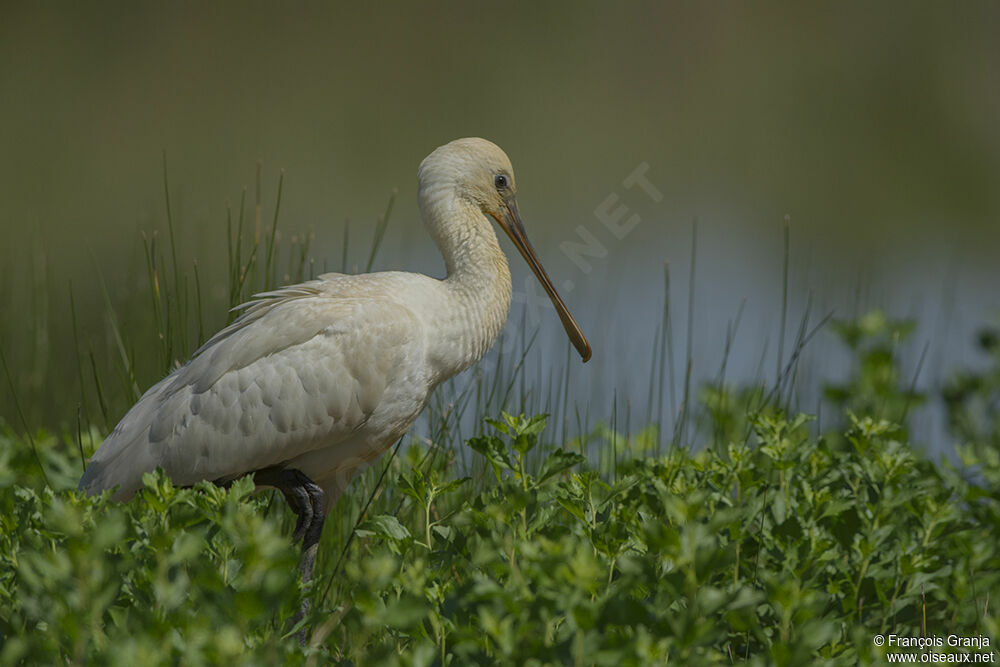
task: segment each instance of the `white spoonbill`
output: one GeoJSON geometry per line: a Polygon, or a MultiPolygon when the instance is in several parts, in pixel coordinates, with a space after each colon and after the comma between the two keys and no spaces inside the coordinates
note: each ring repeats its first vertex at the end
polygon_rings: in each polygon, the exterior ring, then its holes
{"type": "Polygon", "coordinates": [[[256,295],[238,319],[212,337],[186,364],[150,388],[129,411],[94,454],[78,486],[91,495],[115,487],[114,499],[127,500],[142,487],[142,474],[161,467],[176,485],[192,485],[204,479],[223,484],[253,472],[256,484],[280,489],[298,517],[295,539],[303,539],[302,578],[309,580],[325,515],[355,475],[401,437],[413,424],[436,386],[478,361],[493,343],[507,317],[511,296],[511,273],[489,219],[493,218],[512,240],[550,297],[571,341],[585,362],[592,356],[589,344],[548,278],[526,236],[515,201],[516,183],[510,161],[501,148],[481,138],[464,138],[437,148],[420,164],[418,200],[423,219],[444,258],[447,275],[442,281],[417,273],[387,272],[360,275],[324,274],[317,279],[256,295]]]}

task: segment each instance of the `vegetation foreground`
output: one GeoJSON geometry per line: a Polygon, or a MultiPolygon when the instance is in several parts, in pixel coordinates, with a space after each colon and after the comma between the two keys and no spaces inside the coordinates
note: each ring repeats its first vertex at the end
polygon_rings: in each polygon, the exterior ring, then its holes
{"type": "Polygon", "coordinates": [[[72,488],[79,474],[71,439],[39,434],[28,444],[6,427],[0,452],[0,663],[205,664],[225,663],[468,664],[883,664],[888,647],[874,646],[874,635],[1000,637],[996,601],[1000,592],[1000,348],[985,334],[982,345],[995,356],[992,369],[955,378],[944,395],[963,467],[924,460],[909,447],[905,427],[884,418],[854,416],[853,409],[877,404],[890,411],[908,401],[879,345],[857,343],[859,364],[849,386],[826,392],[846,417],[839,429],[816,436],[806,416],[785,416],[773,406],[742,413],[743,398],[731,392],[704,392],[706,425],[722,438],[696,455],[679,446],[656,456],[654,428],[629,439],[603,428],[595,435],[601,454],[593,465],[580,439],[558,448],[545,441],[545,419],[504,416],[466,444],[478,457],[462,472],[453,450],[415,447],[385,460],[352,488],[365,500],[356,505],[353,530],[324,536],[316,582],[300,591],[288,509],[244,480],[226,491],[209,485],[177,490],[161,475],[149,475],[141,497],[127,504],[83,497],[72,488]],[[313,598],[308,647],[301,648],[288,624],[303,595],[313,598]]]}

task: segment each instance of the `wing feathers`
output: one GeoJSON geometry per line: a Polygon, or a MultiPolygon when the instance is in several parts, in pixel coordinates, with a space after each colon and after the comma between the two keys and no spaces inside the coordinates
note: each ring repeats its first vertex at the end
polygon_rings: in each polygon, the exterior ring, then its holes
{"type": "Polygon", "coordinates": [[[237,320],[211,338],[188,363],[146,391],[97,451],[79,486],[91,493],[120,485],[119,497],[130,497],[141,485],[142,473],[161,465],[178,485],[229,477],[285,461],[316,448],[330,446],[364,426],[407,359],[418,353],[409,348],[422,337],[413,328],[421,326],[411,311],[389,299],[339,296],[342,287],[318,280],[261,294],[241,307],[244,312],[237,320]]]}

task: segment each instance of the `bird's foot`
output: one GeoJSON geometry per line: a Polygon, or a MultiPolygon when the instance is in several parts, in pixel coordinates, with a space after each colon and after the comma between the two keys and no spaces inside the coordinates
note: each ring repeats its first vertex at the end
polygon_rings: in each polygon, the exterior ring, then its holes
{"type": "MultiPolygon", "coordinates": [[[[303,586],[308,584],[311,579],[317,551],[325,519],[323,490],[298,469],[276,468],[266,468],[255,473],[255,482],[259,485],[271,486],[280,490],[298,518],[293,535],[293,541],[302,541],[302,557],[300,563],[300,569],[303,586]]],[[[298,624],[309,612],[310,602],[308,597],[304,597],[300,608],[293,619],[293,626],[298,624]]],[[[306,631],[304,627],[298,634],[300,644],[306,645],[306,631]]]]}

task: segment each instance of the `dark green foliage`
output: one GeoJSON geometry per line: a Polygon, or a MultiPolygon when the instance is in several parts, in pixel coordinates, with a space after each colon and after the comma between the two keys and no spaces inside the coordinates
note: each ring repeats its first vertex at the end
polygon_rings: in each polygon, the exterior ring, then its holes
{"type": "MultiPolygon", "coordinates": [[[[1000,545],[982,538],[1000,531],[996,505],[970,512],[975,490],[958,484],[898,441],[899,427],[869,418],[854,420],[842,439],[811,438],[805,418],[766,417],[755,423],[753,445],[733,444],[723,456],[709,450],[692,457],[680,449],[664,459],[636,458],[620,465],[618,479],[609,482],[592,470],[563,471],[546,482],[519,469],[517,442],[540,422],[510,418],[496,425],[503,436],[487,436],[471,443],[500,472],[497,485],[465,500],[434,525],[435,543],[414,537],[425,530],[371,531],[345,568],[336,645],[359,663],[377,660],[474,664],[648,664],[677,659],[682,664],[729,663],[749,654],[751,664],[851,664],[879,659],[870,639],[879,632],[907,635],[996,632],[998,617],[986,609],[987,594],[1000,592],[1000,545]]],[[[563,465],[565,454],[557,450],[541,463],[540,470],[563,465]]]]}
{"type": "Polygon", "coordinates": [[[989,328],[980,332],[977,343],[980,349],[989,360],[988,368],[979,372],[967,371],[957,374],[944,390],[944,398],[948,413],[950,429],[958,440],[957,449],[963,463],[967,466],[975,467],[995,492],[1000,486],[1000,477],[996,474],[1000,467],[1000,330],[989,328]]]}
{"type": "Polygon", "coordinates": [[[854,320],[835,321],[831,327],[852,354],[855,366],[849,380],[842,384],[827,384],[824,388],[826,397],[837,409],[837,414],[853,413],[892,421],[905,430],[906,415],[927,400],[923,394],[915,390],[914,379],[903,379],[898,358],[898,348],[913,332],[917,324],[911,320],[892,320],[879,310],[874,310],[854,320]]]}
{"type": "MultiPolygon", "coordinates": [[[[3,475],[0,487],[0,664],[53,664],[64,661],[109,664],[218,664],[252,656],[252,661],[267,664],[280,663],[294,646],[283,640],[279,630],[298,605],[297,551],[290,543],[280,522],[265,515],[265,498],[253,497],[251,480],[238,481],[229,491],[205,483],[194,489],[175,489],[162,474],[149,474],[140,499],[126,504],[112,502],[108,497],[88,498],[73,490],[36,489],[13,484],[14,475],[3,475]]],[[[1,435],[7,463],[20,446],[7,431],[1,435]]],[[[54,463],[60,458],[48,450],[54,463]]]]}
{"type": "MultiPolygon", "coordinates": [[[[423,458],[416,447],[399,460],[383,501],[359,526],[326,598],[314,596],[312,647],[303,652],[288,634],[288,621],[300,598],[287,522],[266,512],[266,497],[252,495],[249,481],[226,491],[207,485],[179,491],[160,475],[149,475],[141,499],[123,504],[14,483],[14,475],[4,475],[0,543],[0,627],[4,640],[1,662],[97,661],[101,662],[268,663],[320,659],[362,664],[734,664],[847,664],[879,662],[883,653],[870,642],[874,634],[996,634],[1000,620],[986,601],[1000,594],[1000,543],[1000,503],[981,488],[915,455],[899,438],[900,428],[888,421],[856,417],[836,439],[810,435],[808,417],[757,416],[748,443],[732,442],[724,452],[673,450],[663,458],[640,456],[619,461],[617,479],[587,467],[584,458],[543,443],[545,419],[504,416],[488,435],[469,441],[492,468],[494,481],[477,489],[449,475],[450,460],[423,458]]],[[[980,463],[984,476],[999,473],[988,461],[980,463]]],[[[41,439],[46,460],[59,459],[41,439]]],[[[13,467],[31,469],[25,454],[13,467]]]]}

